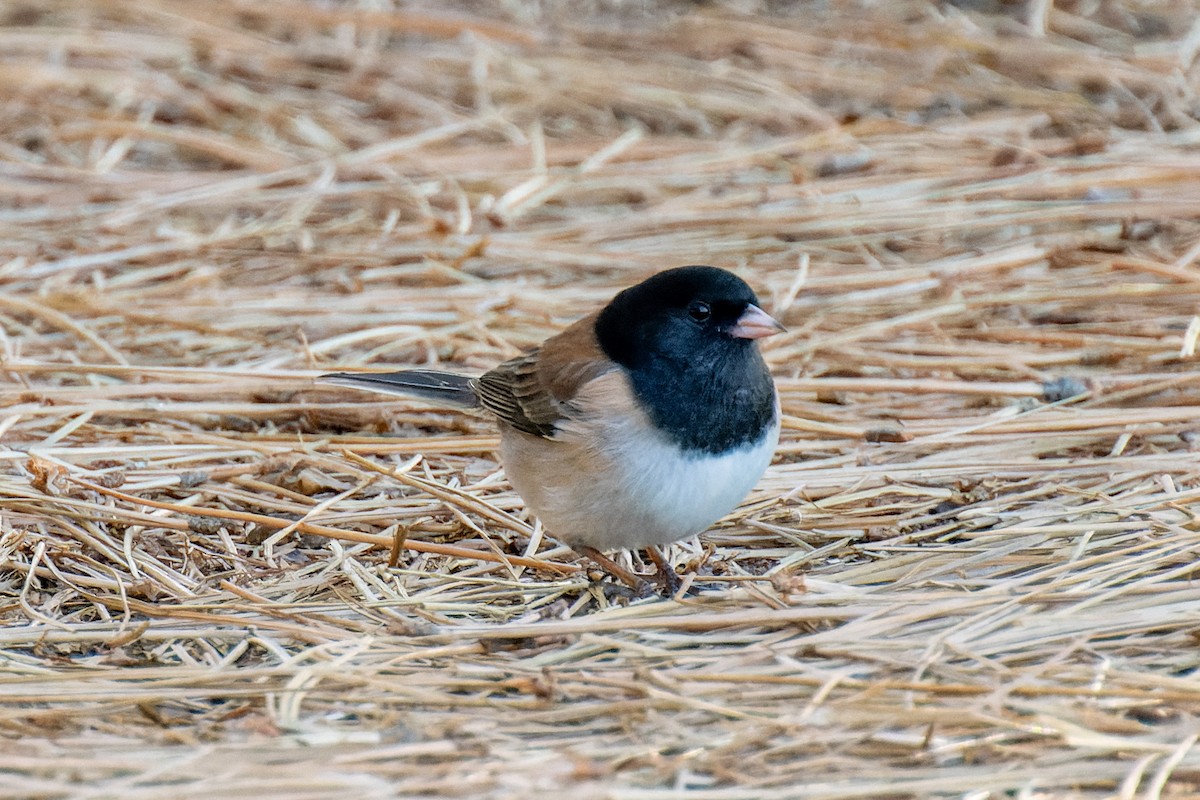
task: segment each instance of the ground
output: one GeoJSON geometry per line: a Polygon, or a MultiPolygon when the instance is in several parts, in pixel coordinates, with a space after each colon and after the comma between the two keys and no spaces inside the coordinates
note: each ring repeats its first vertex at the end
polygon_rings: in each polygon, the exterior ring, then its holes
{"type": "Polygon", "coordinates": [[[1200,795],[1200,590],[1193,582],[1200,539],[1200,26],[1189,2],[867,3],[323,3],[52,0],[0,9],[0,798],[422,797],[742,800],[943,797],[1158,798],[1200,795]],[[699,538],[670,549],[693,593],[629,603],[526,514],[495,459],[496,431],[477,415],[314,384],[326,370],[431,365],[475,374],[534,345],[656,269],[712,263],[740,273],[790,330],[765,345],[786,414],[778,456],[744,506],[699,538]]]}

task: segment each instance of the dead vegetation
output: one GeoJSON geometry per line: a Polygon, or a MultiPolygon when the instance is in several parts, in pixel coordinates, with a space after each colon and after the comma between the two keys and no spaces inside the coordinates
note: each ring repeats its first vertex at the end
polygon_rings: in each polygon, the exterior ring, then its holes
{"type": "Polygon", "coordinates": [[[0,506],[0,797],[537,797],[728,800],[931,797],[1185,797],[1200,793],[1199,590],[1192,581],[1200,538],[1200,265],[1200,32],[1191,2],[786,4],[339,4],[89,0],[7,5],[0,16],[0,506]],[[485,419],[311,385],[329,367],[440,364],[477,372],[534,344],[652,270],[685,263],[716,263],[744,274],[791,330],[769,346],[787,417],[780,456],[747,505],[702,538],[672,549],[701,592],[685,599],[610,606],[574,555],[534,528],[492,458],[496,439],[485,419]]]}

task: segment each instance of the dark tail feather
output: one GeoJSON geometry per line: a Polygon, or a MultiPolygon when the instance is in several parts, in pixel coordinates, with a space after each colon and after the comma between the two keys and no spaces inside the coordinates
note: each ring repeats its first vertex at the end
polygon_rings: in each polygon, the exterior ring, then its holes
{"type": "Polygon", "coordinates": [[[477,407],[479,403],[470,378],[452,373],[422,370],[407,370],[391,373],[331,373],[320,376],[316,381],[389,394],[415,397],[462,407],[477,407]]]}

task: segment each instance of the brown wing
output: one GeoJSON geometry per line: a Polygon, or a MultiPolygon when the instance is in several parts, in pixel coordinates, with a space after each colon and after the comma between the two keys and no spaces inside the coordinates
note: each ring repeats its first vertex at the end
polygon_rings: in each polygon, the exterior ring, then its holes
{"type": "Polygon", "coordinates": [[[617,367],[601,351],[594,332],[595,314],[575,323],[531,352],[503,363],[474,381],[473,386],[482,407],[520,431],[551,439],[556,432],[559,421],[569,417],[575,410],[571,402],[582,386],[617,367]]]}

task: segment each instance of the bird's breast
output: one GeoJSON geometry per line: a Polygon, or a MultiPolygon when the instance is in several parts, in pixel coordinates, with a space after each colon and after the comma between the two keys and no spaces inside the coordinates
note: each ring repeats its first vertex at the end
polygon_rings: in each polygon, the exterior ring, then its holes
{"type": "Polygon", "coordinates": [[[769,463],[778,440],[779,418],[777,411],[757,439],[720,453],[685,450],[652,425],[648,416],[637,410],[627,377],[616,371],[590,383],[573,403],[576,411],[551,440],[507,428],[503,430],[501,454],[510,481],[553,536],[573,546],[586,545],[606,550],[668,543],[701,532],[734,508],[755,485],[769,463]]]}

